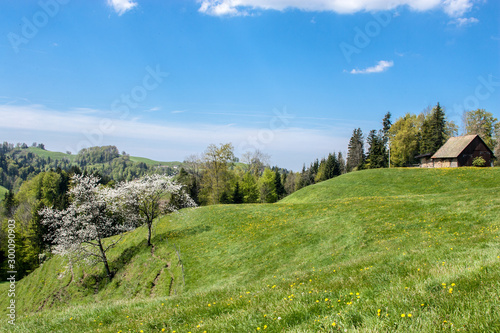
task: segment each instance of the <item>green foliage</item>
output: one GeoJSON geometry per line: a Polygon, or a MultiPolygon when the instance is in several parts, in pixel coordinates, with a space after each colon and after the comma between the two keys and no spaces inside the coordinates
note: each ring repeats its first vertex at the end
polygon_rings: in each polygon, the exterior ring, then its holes
{"type": "Polygon", "coordinates": [[[423,122],[421,130],[421,134],[420,153],[423,154],[430,153],[434,153],[446,142],[447,134],[446,136],[447,129],[445,117],[445,113],[438,102],[436,106],[431,111],[425,118],[423,122]]]}
{"type": "MultiPolygon", "coordinates": [[[[218,146],[212,144],[208,146],[203,156],[204,173],[201,185],[201,202],[208,204],[217,204],[221,202],[221,197],[225,192],[225,197],[228,197],[229,183],[230,174],[228,172],[230,164],[234,161],[234,149],[231,143],[221,144],[218,146]]],[[[223,199],[227,202],[226,198],[223,199]]]]}
{"type": "Polygon", "coordinates": [[[384,168],[388,166],[388,154],[386,148],[386,139],[383,131],[379,131],[379,133],[373,129],[369,134],[367,138],[367,143],[369,146],[368,152],[365,163],[365,168],[371,169],[380,168],[384,168]]]}
{"type": "Polygon", "coordinates": [[[85,148],[81,150],[75,160],[76,163],[83,166],[92,164],[105,163],[110,162],[114,159],[120,156],[118,148],[115,146],[104,146],[100,147],[95,147],[85,148]]]}
{"type": "MultiPolygon", "coordinates": [[[[498,302],[500,215],[500,169],[461,168],[457,169],[380,169],[351,173],[307,188],[276,204],[213,206],[187,210],[165,217],[158,222],[154,251],[145,247],[144,229],[127,233],[118,246],[110,251],[110,264],[116,272],[113,282],[106,282],[100,269],[79,263],[71,266],[63,258],[55,257],[17,284],[18,329],[28,332],[125,331],[210,332],[257,332],[317,332],[324,331],[403,332],[466,331],[499,332],[500,315],[495,310],[498,302]],[[180,250],[180,261],[175,250],[180,250]]],[[[5,316],[7,297],[0,299],[0,315],[5,316]]],[[[8,285],[1,284],[0,293],[5,294],[8,285]]]]}
{"type": "Polygon", "coordinates": [[[365,158],[364,151],[364,140],[362,130],[359,128],[354,130],[351,138],[348,145],[348,150],[347,165],[346,163],[347,168],[347,172],[353,171],[355,168],[359,168],[364,162],[365,158]]]}
{"type": "Polygon", "coordinates": [[[476,167],[484,167],[486,164],[486,162],[484,158],[480,156],[478,156],[473,159],[472,165],[476,167]]]}
{"type": "Polygon", "coordinates": [[[239,184],[239,182],[236,182],[235,188],[233,193],[232,196],[232,203],[236,204],[240,204],[244,202],[244,196],[240,189],[239,184]]]}
{"type": "Polygon", "coordinates": [[[492,113],[487,112],[483,109],[476,109],[478,110],[464,112],[463,119],[464,117],[464,124],[465,130],[467,134],[475,134],[479,135],[488,146],[493,150],[496,145],[496,140],[500,140],[500,137],[495,138],[495,132],[499,133],[498,132],[500,128],[500,123],[498,123],[498,119],[494,117],[492,113]]]}
{"type": "MultiPolygon", "coordinates": [[[[4,210],[1,229],[5,232],[7,227],[7,221],[9,217],[16,221],[16,243],[19,251],[16,251],[16,260],[18,277],[22,277],[30,272],[39,266],[39,256],[44,253],[51,244],[50,240],[46,239],[47,231],[47,226],[42,225],[38,211],[45,207],[54,207],[58,209],[62,209],[66,208],[68,201],[66,193],[69,187],[69,175],[64,171],[54,172],[51,171],[47,172],[43,172],[22,184],[17,194],[9,191],[6,199],[3,204],[4,210]]],[[[7,242],[0,242],[0,251],[3,255],[7,253],[7,242]]],[[[0,255],[0,267],[5,268],[4,256],[0,255]]],[[[3,280],[5,273],[9,269],[2,269],[0,277],[3,280]]]]}
{"type": "Polygon", "coordinates": [[[258,185],[254,175],[250,172],[246,172],[243,177],[240,183],[240,190],[243,195],[244,201],[244,203],[255,203],[259,202],[260,195],[258,185]]]}
{"type": "Polygon", "coordinates": [[[266,168],[261,178],[259,179],[260,197],[261,202],[266,203],[272,203],[278,201],[278,196],[276,192],[276,188],[275,175],[269,168],[266,168]]]}
{"type": "Polygon", "coordinates": [[[395,166],[407,166],[415,163],[415,155],[417,155],[419,147],[419,128],[417,118],[417,116],[408,113],[403,117],[399,118],[391,127],[389,134],[391,138],[390,146],[391,152],[391,164],[395,166]]]}

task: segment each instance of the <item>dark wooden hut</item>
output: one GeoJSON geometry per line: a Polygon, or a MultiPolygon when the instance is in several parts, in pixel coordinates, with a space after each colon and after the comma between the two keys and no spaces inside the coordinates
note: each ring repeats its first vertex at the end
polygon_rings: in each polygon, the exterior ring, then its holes
{"type": "Polygon", "coordinates": [[[492,166],[495,158],[493,153],[489,147],[484,142],[479,135],[465,135],[467,136],[454,137],[450,138],[438,151],[429,158],[428,154],[417,156],[421,158],[421,167],[439,168],[448,167],[453,167],[472,166],[473,160],[477,157],[482,157],[486,162],[486,166],[492,166]]]}

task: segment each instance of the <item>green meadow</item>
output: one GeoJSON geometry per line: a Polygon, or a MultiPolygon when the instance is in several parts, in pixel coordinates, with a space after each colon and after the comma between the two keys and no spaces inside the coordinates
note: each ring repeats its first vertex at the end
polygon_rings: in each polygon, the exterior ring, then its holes
{"type": "MultiPolygon", "coordinates": [[[[500,168],[462,168],[458,169],[389,169],[354,172],[303,189],[275,204],[223,205],[186,209],[160,219],[156,222],[152,247],[146,247],[146,229],[141,227],[122,236],[118,245],[109,252],[110,265],[115,274],[110,282],[104,276],[102,264],[70,263],[67,258],[53,257],[16,285],[16,328],[1,323],[0,332],[355,332],[499,332],[500,325],[500,168]]],[[[0,287],[0,314],[6,323],[7,286],[4,282],[0,287]]]]}

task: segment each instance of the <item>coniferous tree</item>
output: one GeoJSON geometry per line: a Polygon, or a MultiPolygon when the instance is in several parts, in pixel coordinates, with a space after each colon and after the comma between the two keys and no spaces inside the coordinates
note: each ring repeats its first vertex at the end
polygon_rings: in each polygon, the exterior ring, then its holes
{"type": "Polygon", "coordinates": [[[424,154],[429,153],[434,153],[445,143],[446,139],[446,131],[447,133],[445,114],[439,103],[437,103],[436,107],[434,107],[431,113],[425,117],[425,120],[423,121],[420,136],[421,136],[420,149],[420,153],[424,154]]]}
{"type": "Polygon", "coordinates": [[[244,199],[243,194],[240,190],[239,182],[236,182],[235,188],[232,197],[232,202],[235,204],[240,204],[244,202],[244,199]]]}
{"type": "Polygon", "coordinates": [[[365,158],[364,151],[364,147],[362,130],[360,128],[353,130],[353,134],[349,142],[348,149],[348,154],[346,166],[347,166],[347,172],[353,171],[355,168],[359,168],[363,163],[365,158]]]}
{"type": "Polygon", "coordinates": [[[9,191],[5,193],[5,196],[3,204],[4,206],[4,215],[10,218],[11,217],[13,216],[13,211],[14,213],[16,203],[13,191],[11,190],[9,190],[9,191]]]}
{"type": "Polygon", "coordinates": [[[337,158],[338,163],[339,165],[339,169],[340,175],[345,174],[347,172],[346,169],[346,162],[344,158],[342,153],[340,152],[339,151],[337,158]]]}
{"type": "Polygon", "coordinates": [[[274,181],[275,185],[275,189],[277,197],[278,200],[282,199],[286,194],[286,192],[281,179],[281,175],[278,171],[277,168],[275,172],[275,177],[274,181]]]}

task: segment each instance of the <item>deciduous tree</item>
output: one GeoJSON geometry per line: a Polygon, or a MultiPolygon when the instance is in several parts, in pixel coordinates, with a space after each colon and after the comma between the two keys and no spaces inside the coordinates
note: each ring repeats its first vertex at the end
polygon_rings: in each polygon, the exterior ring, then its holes
{"type": "Polygon", "coordinates": [[[42,221],[49,229],[48,238],[55,244],[53,252],[63,255],[74,255],[78,258],[84,257],[93,258],[103,263],[108,277],[112,277],[106,253],[111,248],[118,243],[117,239],[109,239],[108,237],[119,234],[131,228],[128,223],[128,218],[122,214],[112,202],[112,198],[109,194],[110,189],[99,186],[99,177],[76,175],[72,177],[73,186],[69,191],[71,203],[67,209],[61,210],[50,208],[45,208],[39,212],[43,219],[42,221]]]}
{"type": "Polygon", "coordinates": [[[193,207],[197,205],[183,189],[182,185],[177,184],[171,176],[151,175],[135,180],[118,184],[115,190],[111,192],[120,211],[125,212],[128,222],[136,226],[141,225],[146,225],[148,229],[147,246],[151,246],[151,238],[153,225],[153,221],[161,214],[170,213],[182,208],[193,207]]]}

